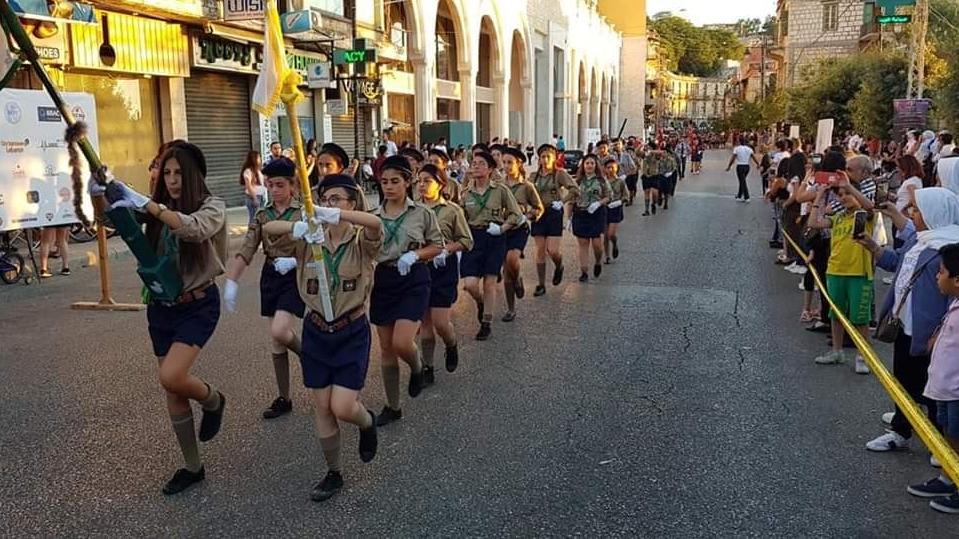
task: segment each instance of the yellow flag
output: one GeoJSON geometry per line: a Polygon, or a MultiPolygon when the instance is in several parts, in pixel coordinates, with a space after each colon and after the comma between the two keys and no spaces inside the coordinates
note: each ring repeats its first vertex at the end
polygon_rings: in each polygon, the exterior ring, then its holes
{"type": "Polygon", "coordinates": [[[298,89],[302,78],[288,66],[276,0],[267,0],[265,9],[264,38],[264,47],[263,60],[252,98],[252,109],[266,116],[272,116],[281,98],[286,102],[295,102],[303,96],[298,89]]]}

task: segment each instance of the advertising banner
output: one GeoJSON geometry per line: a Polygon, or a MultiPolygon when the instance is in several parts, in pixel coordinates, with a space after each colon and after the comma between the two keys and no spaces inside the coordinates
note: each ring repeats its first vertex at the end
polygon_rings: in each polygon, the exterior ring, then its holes
{"type": "MultiPolygon", "coordinates": [[[[37,90],[0,89],[0,231],[78,223],[73,204],[73,194],[68,152],[64,138],[65,124],[59,112],[46,92],[37,90]]],[[[88,136],[94,148],[98,149],[96,107],[92,94],[67,92],[63,94],[64,100],[69,103],[74,116],[88,124],[88,136]]],[[[86,161],[81,156],[84,190],[89,174],[86,161]]],[[[88,217],[93,216],[93,208],[86,196],[84,210],[88,217]]]]}

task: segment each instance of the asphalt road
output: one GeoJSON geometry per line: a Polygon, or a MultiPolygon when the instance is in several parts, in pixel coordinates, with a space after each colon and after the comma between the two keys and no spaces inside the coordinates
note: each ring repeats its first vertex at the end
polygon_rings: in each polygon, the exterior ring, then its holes
{"type": "MultiPolygon", "coordinates": [[[[516,323],[495,322],[492,341],[473,342],[477,325],[471,300],[458,303],[455,319],[461,339],[461,369],[451,375],[439,369],[438,384],[411,403],[404,397],[405,419],[380,431],[380,450],[375,462],[363,466],[355,454],[355,429],[345,429],[344,470],[348,489],[324,505],[311,503],[308,493],[325,470],[314,432],[307,392],[296,384],[294,414],[269,423],[259,417],[275,392],[265,324],[258,316],[257,271],[244,276],[239,314],[223,317],[196,370],[230,397],[223,432],[203,448],[208,480],[174,499],[162,496],[159,488],[181,462],[157,382],[143,313],[96,313],[69,310],[71,301],[97,299],[97,270],[83,269],[37,286],[0,287],[0,463],[0,536],[588,536],[758,536],[956,537],[957,523],[905,493],[905,485],[929,478],[928,454],[915,440],[911,452],[868,454],[863,443],[882,432],[878,416],[890,406],[875,378],[853,374],[851,365],[821,368],[811,359],[826,348],[823,337],[804,332],[797,322],[801,298],[795,278],[771,264],[769,208],[757,200],[748,205],[735,202],[736,177],[723,171],[726,153],[711,153],[704,174],[682,182],[673,208],[654,217],[640,217],[639,207],[628,208],[622,231],[622,257],[595,282],[576,284],[573,240],[565,239],[568,280],[541,298],[521,299],[516,323]]],[[[113,266],[116,299],[131,301],[139,295],[131,260],[113,266]]],[[[363,399],[375,411],[385,403],[375,351],[363,399]]],[[[527,284],[535,280],[531,257],[523,263],[527,284]]]]}

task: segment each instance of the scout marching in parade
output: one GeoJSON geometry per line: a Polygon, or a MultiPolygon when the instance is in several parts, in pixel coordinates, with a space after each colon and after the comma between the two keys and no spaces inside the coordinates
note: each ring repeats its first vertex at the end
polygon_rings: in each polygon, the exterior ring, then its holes
{"type": "MultiPolygon", "coordinates": [[[[227,256],[226,204],[207,190],[205,160],[200,148],[180,140],[165,145],[157,159],[160,175],[149,198],[116,180],[123,196],[112,204],[142,213],[148,239],[158,253],[174,257],[185,287],[173,303],[148,302],[147,321],[170,418],[185,463],[162,488],[164,494],[174,495],[205,479],[198,442],[210,442],[220,430],[227,398],[210,383],[190,373],[220,317],[221,293],[214,279],[226,273],[221,302],[229,312],[236,312],[238,295],[250,292],[238,282],[261,247],[265,258],[259,277],[260,315],[267,318],[277,396],[261,414],[272,420],[292,412],[290,369],[291,353],[299,359],[305,387],[310,390],[318,439],[328,470],[310,494],[313,501],[328,500],[344,487],[340,426],[350,424],[359,430],[358,454],[362,463],[374,460],[378,446],[377,430],[403,418],[400,385],[401,364],[409,368],[408,398],[415,398],[436,381],[434,358],[439,339],[447,372],[455,372],[461,359],[450,310],[459,298],[459,281],[476,306],[477,341],[491,339],[498,288],[502,285],[506,301],[502,322],[519,320],[518,302],[528,293],[521,272],[523,253],[532,235],[537,282],[532,296],[546,295],[547,262],[552,262],[552,286],[562,284],[565,268],[559,241],[567,229],[577,238],[580,283],[600,277],[604,265],[619,257],[618,229],[631,198],[623,167],[635,171],[640,167],[600,148],[601,155],[586,154],[575,177],[556,165],[559,149],[547,143],[538,148],[536,170],[526,174],[528,156],[514,147],[475,145],[467,178],[458,183],[445,172],[450,159],[443,150],[407,150],[385,160],[379,175],[380,204],[372,208],[355,179],[344,173],[349,159],[342,147],[327,143],[317,150],[309,177],[315,208],[310,216],[301,203],[296,162],[281,156],[271,160],[261,169],[270,203],[255,213],[239,251],[227,256]],[[360,393],[366,383],[372,344],[372,326],[376,330],[386,402],[378,415],[361,402],[360,393]],[[198,435],[195,429],[191,400],[203,410],[198,435]],[[324,281],[332,310],[332,319],[324,316],[324,281]],[[315,250],[322,249],[322,263],[316,263],[315,250]]],[[[643,179],[646,208],[668,207],[670,162],[652,151],[643,164],[656,175],[655,181],[643,179]]],[[[104,187],[90,181],[90,195],[102,195],[104,187]]]]}

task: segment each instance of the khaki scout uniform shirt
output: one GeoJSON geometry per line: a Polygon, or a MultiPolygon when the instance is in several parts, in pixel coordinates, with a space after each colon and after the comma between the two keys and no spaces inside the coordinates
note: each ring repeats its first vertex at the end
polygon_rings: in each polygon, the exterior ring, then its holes
{"type": "Polygon", "coordinates": [[[491,223],[502,224],[507,223],[513,226],[518,226],[522,214],[518,205],[510,190],[501,184],[495,184],[491,183],[482,195],[477,192],[474,185],[464,193],[463,200],[467,221],[470,227],[485,229],[491,223]]]}
{"type": "Polygon", "coordinates": [[[514,196],[521,211],[527,218],[529,222],[535,222],[544,212],[544,207],[535,187],[528,181],[521,180],[515,184],[511,185],[504,183],[510,190],[514,196]]]}
{"type": "Polygon", "coordinates": [[[676,157],[672,153],[668,152],[663,152],[660,162],[660,174],[664,175],[678,171],[678,163],[676,157]]]}
{"type": "Polygon", "coordinates": [[[554,202],[558,200],[564,202],[568,202],[578,197],[579,187],[567,171],[560,169],[556,169],[551,175],[544,175],[538,170],[532,173],[529,180],[535,187],[544,207],[549,207],[554,202]],[[562,192],[563,189],[567,190],[564,197],[562,192]]]}
{"type": "Polygon", "coordinates": [[[265,235],[262,231],[262,227],[270,221],[278,220],[290,222],[300,221],[302,217],[301,203],[294,199],[287,210],[280,214],[272,203],[266,208],[257,212],[253,221],[249,226],[244,242],[236,256],[241,257],[248,265],[262,242],[264,255],[268,258],[291,257],[296,255],[297,242],[291,234],[275,235],[265,235]]]}
{"type": "MultiPolygon", "coordinates": [[[[324,245],[324,263],[326,267],[334,319],[338,319],[356,309],[364,306],[371,292],[373,277],[373,262],[379,251],[382,241],[382,231],[377,232],[361,227],[353,226],[343,242],[331,251],[324,245]],[[376,234],[372,238],[367,234],[376,234]]],[[[323,311],[316,266],[313,257],[311,245],[303,241],[298,241],[296,256],[298,260],[297,281],[299,294],[308,308],[322,315],[323,311]]]]}
{"type": "Polygon", "coordinates": [[[649,152],[645,158],[643,167],[645,176],[650,177],[658,176],[662,174],[662,157],[656,152],[649,152]]]}
{"type": "Polygon", "coordinates": [[[610,202],[621,200],[625,200],[627,197],[627,188],[623,179],[619,178],[615,178],[606,182],[609,184],[610,192],[610,202]]]}
{"type": "Polygon", "coordinates": [[[457,205],[441,198],[436,202],[430,208],[436,216],[440,230],[446,243],[460,243],[465,251],[471,250],[474,244],[474,241],[465,216],[463,209],[457,205]]]}
{"type": "Polygon", "coordinates": [[[371,211],[383,221],[384,239],[375,262],[394,262],[407,252],[420,249],[429,245],[434,245],[442,248],[444,244],[443,236],[438,225],[436,214],[427,207],[407,198],[405,212],[394,218],[385,217],[384,205],[371,211]]]}
{"type": "MultiPolygon", "coordinates": [[[[183,281],[183,291],[187,292],[201,287],[213,281],[214,278],[224,273],[224,261],[227,257],[227,244],[226,209],[225,202],[220,197],[208,196],[194,213],[186,214],[171,210],[179,216],[182,226],[176,230],[168,229],[173,237],[180,242],[196,243],[200,245],[201,255],[200,262],[193,267],[185,267],[177,261],[180,275],[183,281]]],[[[164,250],[161,246],[160,251],[164,250]]]]}
{"type": "Polygon", "coordinates": [[[593,175],[592,177],[584,179],[579,182],[579,195],[576,201],[576,208],[583,210],[587,209],[589,205],[602,199],[610,196],[609,187],[608,183],[603,179],[593,175]]]}

